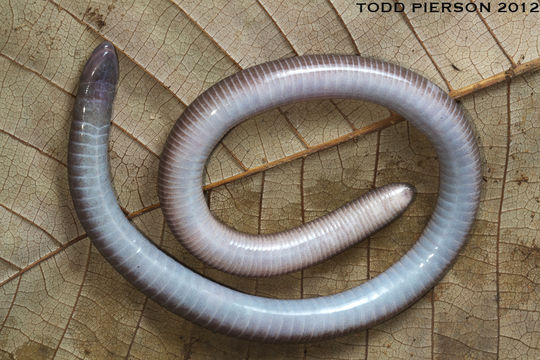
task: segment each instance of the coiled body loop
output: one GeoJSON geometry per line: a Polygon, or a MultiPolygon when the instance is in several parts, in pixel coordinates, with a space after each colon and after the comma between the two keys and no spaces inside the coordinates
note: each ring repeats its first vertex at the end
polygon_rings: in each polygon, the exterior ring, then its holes
{"type": "MultiPolygon", "coordinates": [[[[118,72],[115,53],[111,44],[104,43],[94,51],[82,75],[70,138],[68,165],[71,193],[81,222],[96,246],[112,265],[140,290],[169,310],[201,325],[226,334],[264,341],[303,341],[334,336],[373,325],[403,310],[433,286],[444,274],[465,242],[477,209],[480,189],[480,161],[473,133],[457,104],[439,88],[419,75],[395,65],[355,56],[319,55],[298,57],[262,64],[235,74],[210,88],[189,106],[169,137],[163,155],[164,164],[160,164],[159,193],[169,225],[185,239],[214,239],[216,234],[238,245],[236,234],[213,218],[205,204],[201,188],[201,175],[205,160],[214,146],[226,131],[248,116],[266,109],[295,101],[313,98],[357,98],[379,103],[403,115],[432,141],[440,159],[440,182],[439,197],[433,215],[416,244],[397,262],[378,276],[354,288],[334,295],[300,300],[279,300],[249,295],[224,287],[185,268],[156,247],[127,220],[117,204],[110,182],[107,159],[107,143],[111,109],[118,72]]],[[[330,222],[321,221],[319,225],[304,231],[332,235],[332,221],[340,222],[339,212],[330,222]]],[[[208,248],[224,263],[219,247],[209,243],[208,248]]],[[[379,201],[367,216],[383,211],[379,201]]],[[[344,226],[352,221],[353,217],[345,217],[344,226]]],[[[352,225],[349,232],[359,231],[352,225]]],[[[246,269],[259,266],[255,262],[246,269]]]]}

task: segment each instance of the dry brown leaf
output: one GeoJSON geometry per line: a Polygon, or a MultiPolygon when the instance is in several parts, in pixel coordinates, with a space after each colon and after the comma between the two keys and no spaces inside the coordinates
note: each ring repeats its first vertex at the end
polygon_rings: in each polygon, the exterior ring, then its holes
{"type": "Polygon", "coordinates": [[[360,13],[354,1],[240,1],[120,0],[77,2],[64,0],[30,1],[0,1],[0,234],[0,358],[109,358],[158,359],[247,358],[255,359],[472,358],[540,358],[540,252],[540,165],[540,22],[537,14],[378,14],[360,13]],[[115,105],[110,149],[112,175],[120,203],[147,236],[176,258],[213,279],[254,294],[286,298],[304,298],[333,293],[350,288],[382,272],[411,247],[428,219],[436,199],[438,162],[431,145],[416,130],[382,107],[362,102],[337,99],[291,105],[262,114],[233,129],[216,148],[208,164],[205,179],[209,205],[216,216],[237,229],[252,233],[267,233],[287,229],[316,218],[359,196],[370,188],[395,181],[413,182],[420,194],[403,218],[359,245],[319,265],[288,275],[267,279],[239,278],[208,268],[182,249],[165,225],[156,194],[157,165],[164,141],[176,118],[197,95],[217,81],[248,66],[275,59],[310,53],[357,53],[397,63],[423,74],[460,100],[476,130],[482,154],[484,182],[479,213],[467,245],[445,278],[418,302],[398,316],[371,329],[332,340],[298,345],[262,345],[215,334],[172,315],[138,292],[107,264],[85,235],[75,215],[68,190],[66,168],[68,128],[79,74],[90,51],[104,39],[114,42],[120,52],[121,79],[115,105]]]}

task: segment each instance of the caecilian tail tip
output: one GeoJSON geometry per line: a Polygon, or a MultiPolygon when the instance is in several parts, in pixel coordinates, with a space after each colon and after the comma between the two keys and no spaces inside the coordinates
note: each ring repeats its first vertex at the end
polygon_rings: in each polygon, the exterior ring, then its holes
{"type": "Polygon", "coordinates": [[[96,47],[90,56],[88,60],[81,76],[81,81],[88,82],[96,82],[100,81],[109,83],[115,86],[118,80],[119,72],[118,58],[113,44],[106,41],[96,47]]]}
{"type": "Polygon", "coordinates": [[[409,192],[412,199],[413,201],[416,196],[417,192],[417,191],[415,187],[411,184],[407,183],[402,183],[402,184],[405,188],[407,192],[409,192]]]}
{"type": "Polygon", "coordinates": [[[415,187],[408,183],[392,183],[385,186],[386,188],[390,190],[389,195],[398,207],[404,210],[409,207],[414,200],[417,192],[415,187]]]}
{"type": "Polygon", "coordinates": [[[407,183],[397,183],[398,187],[401,193],[407,198],[409,202],[411,202],[415,199],[417,192],[416,188],[411,184],[407,183]]]}

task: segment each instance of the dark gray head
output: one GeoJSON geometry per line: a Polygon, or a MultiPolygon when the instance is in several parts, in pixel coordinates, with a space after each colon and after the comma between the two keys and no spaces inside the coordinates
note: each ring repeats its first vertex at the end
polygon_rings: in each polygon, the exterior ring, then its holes
{"type": "Polygon", "coordinates": [[[116,86],[118,79],[119,71],[118,58],[114,46],[109,42],[104,42],[95,48],[85,66],[81,76],[81,83],[101,83],[116,86]]]}

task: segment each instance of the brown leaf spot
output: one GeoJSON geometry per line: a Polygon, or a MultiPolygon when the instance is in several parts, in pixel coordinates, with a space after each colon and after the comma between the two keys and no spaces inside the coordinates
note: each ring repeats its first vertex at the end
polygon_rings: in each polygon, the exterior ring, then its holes
{"type": "Polygon", "coordinates": [[[28,359],[49,358],[53,356],[54,350],[51,348],[41,344],[32,341],[26,343],[17,349],[15,353],[15,358],[20,359],[28,359]]]}
{"type": "Polygon", "coordinates": [[[109,13],[116,8],[115,2],[116,4],[117,0],[113,0],[111,4],[109,4],[107,8],[107,12],[109,13]]]}
{"type": "Polygon", "coordinates": [[[99,11],[99,9],[91,8],[93,7],[88,7],[85,12],[83,17],[87,18],[90,22],[93,22],[100,30],[107,24],[104,20],[104,16],[99,11]]]}
{"type": "Polygon", "coordinates": [[[525,174],[520,174],[520,177],[516,179],[517,184],[520,185],[523,183],[528,183],[529,179],[525,174]]]}

